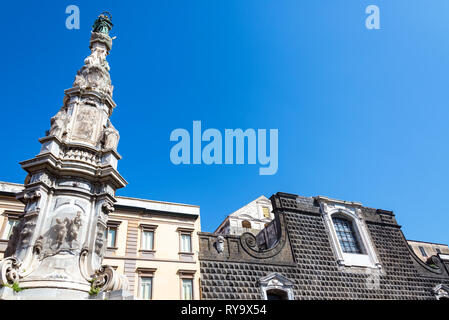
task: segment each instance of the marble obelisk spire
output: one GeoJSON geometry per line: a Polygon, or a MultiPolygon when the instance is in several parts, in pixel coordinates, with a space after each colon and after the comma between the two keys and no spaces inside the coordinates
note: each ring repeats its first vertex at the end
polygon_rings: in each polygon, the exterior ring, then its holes
{"type": "Polygon", "coordinates": [[[112,99],[113,89],[109,73],[109,66],[106,58],[112,46],[112,40],[109,33],[113,26],[109,13],[102,13],[93,26],[90,42],[91,53],[85,60],[84,65],[77,73],[73,87],[65,91],[63,105],[51,121],[51,127],[46,137],[39,139],[42,145],[40,153],[32,159],[21,163],[23,169],[28,172],[24,190],[16,197],[26,205],[19,224],[14,230],[8,244],[4,259],[0,263],[0,283],[5,287],[13,285],[24,290],[13,294],[21,298],[56,298],[68,299],[88,298],[92,283],[103,291],[126,289],[126,280],[107,267],[101,267],[105,248],[105,232],[109,213],[114,210],[115,196],[116,189],[126,186],[126,182],[117,171],[117,163],[120,158],[117,149],[119,134],[109,119],[116,105],[112,99]]]}

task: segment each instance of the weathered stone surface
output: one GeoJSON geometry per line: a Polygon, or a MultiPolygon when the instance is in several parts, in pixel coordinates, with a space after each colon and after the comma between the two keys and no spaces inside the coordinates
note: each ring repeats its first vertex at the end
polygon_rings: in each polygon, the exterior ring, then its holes
{"type": "Polygon", "coordinates": [[[240,237],[226,236],[224,255],[211,246],[217,235],[200,233],[200,262],[202,295],[202,299],[264,299],[260,280],[271,274],[276,273],[293,282],[293,295],[295,299],[436,299],[434,288],[440,284],[449,285],[448,261],[435,257],[436,269],[421,262],[410,249],[392,212],[362,207],[361,211],[382,265],[382,274],[369,273],[363,268],[344,268],[337,263],[318,203],[312,198],[305,198],[294,195],[279,193],[271,197],[275,214],[284,218],[285,222],[280,233],[287,233],[289,242],[275,256],[265,259],[262,254],[252,256],[246,253],[240,237]],[[371,286],[373,274],[377,277],[378,286],[371,286]]]}

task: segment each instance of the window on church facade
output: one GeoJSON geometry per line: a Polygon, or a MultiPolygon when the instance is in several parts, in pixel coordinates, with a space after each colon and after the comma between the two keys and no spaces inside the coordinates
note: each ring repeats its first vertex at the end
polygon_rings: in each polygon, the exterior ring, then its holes
{"type": "Polygon", "coordinates": [[[246,220],[245,220],[243,221],[242,222],[242,227],[244,228],[251,229],[251,222],[246,220]]]}
{"type": "Polygon", "coordinates": [[[273,289],[271,290],[267,290],[266,292],[267,300],[289,300],[288,295],[289,294],[285,291],[277,289],[273,289]]]}
{"type": "Polygon", "coordinates": [[[334,217],[332,218],[334,226],[342,251],[346,253],[353,253],[358,254],[362,253],[353,228],[352,222],[346,219],[339,217],[334,217]]]}
{"type": "Polygon", "coordinates": [[[263,212],[264,218],[270,218],[270,214],[269,209],[268,207],[263,207],[262,210],[263,208],[263,212]]]}

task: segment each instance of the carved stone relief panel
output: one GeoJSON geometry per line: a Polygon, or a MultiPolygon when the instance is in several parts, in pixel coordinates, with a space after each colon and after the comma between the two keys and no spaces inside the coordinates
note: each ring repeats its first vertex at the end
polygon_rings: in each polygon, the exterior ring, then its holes
{"type": "Polygon", "coordinates": [[[98,128],[100,124],[100,117],[99,110],[95,107],[84,104],[79,106],[77,111],[72,138],[81,140],[89,142],[96,145],[98,141],[98,128]]]}
{"type": "Polygon", "coordinates": [[[40,244],[39,245],[39,249],[42,258],[53,255],[63,251],[72,252],[81,250],[83,240],[87,223],[86,210],[87,204],[80,200],[68,198],[69,197],[61,197],[56,199],[53,213],[49,216],[48,221],[45,225],[40,244]]]}

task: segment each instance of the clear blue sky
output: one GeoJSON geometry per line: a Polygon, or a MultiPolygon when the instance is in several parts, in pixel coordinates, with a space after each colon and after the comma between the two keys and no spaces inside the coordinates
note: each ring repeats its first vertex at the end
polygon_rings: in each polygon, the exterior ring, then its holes
{"type": "Polygon", "coordinates": [[[408,0],[301,1],[235,0],[109,1],[9,1],[0,5],[0,27],[2,40],[0,89],[1,105],[0,180],[22,183],[26,175],[17,162],[31,158],[38,153],[40,145],[37,140],[49,129],[50,119],[62,105],[63,90],[71,87],[75,75],[89,52],[88,46],[91,24],[102,10],[111,10],[115,26],[111,34],[117,36],[109,60],[117,105],[111,120],[121,135],[119,150],[123,157],[118,168],[129,184],[119,195],[200,205],[203,231],[212,231],[227,215],[262,194],[269,196],[280,191],[310,196],[323,195],[362,203],[371,207],[393,210],[407,238],[448,243],[449,209],[448,193],[449,81],[449,2],[445,0],[424,1],[408,0]],[[254,128],[279,129],[279,170],[275,176],[260,176],[256,165],[210,166],[175,166],[170,161],[170,132],[177,128],[191,129],[193,120],[201,120],[204,127],[217,129],[254,128]],[[364,8],[371,3],[380,6],[381,30],[366,30],[364,8]],[[81,12],[81,30],[65,29],[65,8],[71,4],[79,5],[81,12]]]}

